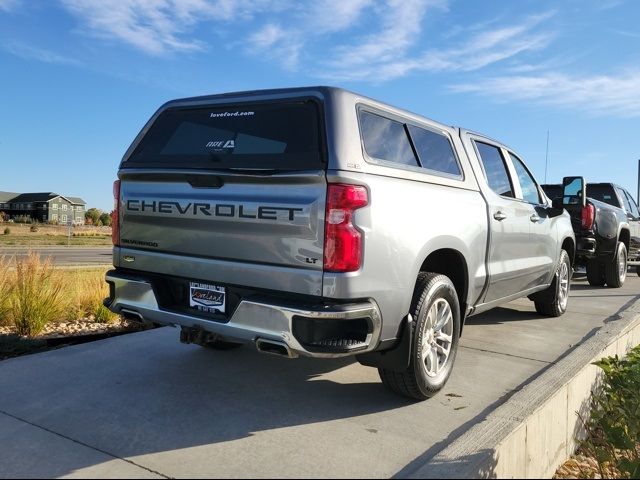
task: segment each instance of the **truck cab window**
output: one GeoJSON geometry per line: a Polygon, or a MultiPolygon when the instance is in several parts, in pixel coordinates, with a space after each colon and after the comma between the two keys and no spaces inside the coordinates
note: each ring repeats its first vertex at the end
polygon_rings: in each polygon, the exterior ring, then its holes
{"type": "Polygon", "coordinates": [[[510,156],[519,179],[523,197],[522,199],[531,204],[540,204],[540,196],[537,185],[535,181],[521,160],[512,154],[510,152],[510,156]]]}
{"type": "Polygon", "coordinates": [[[515,198],[514,193],[504,160],[499,148],[482,142],[475,142],[483,165],[487,181],[491,189],[500,196],[515,198]]]}

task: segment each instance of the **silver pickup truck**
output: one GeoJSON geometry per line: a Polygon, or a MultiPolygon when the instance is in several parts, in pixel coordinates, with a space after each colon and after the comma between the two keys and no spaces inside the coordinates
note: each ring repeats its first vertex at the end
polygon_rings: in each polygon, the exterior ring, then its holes
{"type": "Polygon", "coordinates": [[[498,142],[471,131],[450,127],[348,91],[324,86],[235,93],[177,100],[166,103],[151,118],[123,157],[114,187],[115,203],[113,269],[105,275],[111,291],[105,303],[111,310],[138,321],[181,327],[181,341],[222,349],[251,341],[259,351],[292,358],[300,355],[323,358],[356,356],[360,363],[378,368],[383,383],[398,394],[421,400],[434,395],[446,383],[453,366],[465,318],[527,295],[542,315],[559,316],[566,311],[576,243],[568,214],[550,202],[516,152],[498,142]]]}

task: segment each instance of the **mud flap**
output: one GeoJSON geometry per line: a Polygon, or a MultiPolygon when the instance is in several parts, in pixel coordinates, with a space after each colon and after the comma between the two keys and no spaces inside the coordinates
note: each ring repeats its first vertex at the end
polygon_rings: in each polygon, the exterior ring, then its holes
{"type": "Polygon", "coordinates": [[[355,356],[361,365],[377,368],[402,372],[408,369],[410,363],[412,350],[414,323],[410,314],[409,314],[402,324],[399,339],[392,349],[367,353],[355,356]]]}

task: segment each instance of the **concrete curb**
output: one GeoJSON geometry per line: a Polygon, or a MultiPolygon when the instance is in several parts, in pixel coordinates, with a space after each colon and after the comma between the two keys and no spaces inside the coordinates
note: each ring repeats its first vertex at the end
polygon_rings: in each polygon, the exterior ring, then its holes
{"type": "Polygon", "coordinates": [[[623,356],[633,347],[640,344],[640,296],[630,301],[587,340],[518,391],[508,401],[489,414],[486,418],[414,471],[407,474],[407,478],[551,478],[557,469],[576,449],[576,439],[583,438],[584,433],[578,413],[584,416],[588,413],[591,392],[600,379],[600,369],[590,364],[603,357],[616,355],[623,356]]]}

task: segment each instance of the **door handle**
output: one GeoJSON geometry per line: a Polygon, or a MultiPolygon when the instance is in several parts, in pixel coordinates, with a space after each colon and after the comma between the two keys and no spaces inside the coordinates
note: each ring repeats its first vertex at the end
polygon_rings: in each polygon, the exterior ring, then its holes
{"type": "Polygon", "coordinates": [[[530,218],[531,222],[536,223],[540,221],[540,217],[536,214],[533,214],[530,218]]]}
{"type": "Polygon", "coordinates": [[[504,212],[498,211],[493,216],[495,220],[502,221],[506,219],[507,217],[508,216],[503,213],[504,212]]]}

